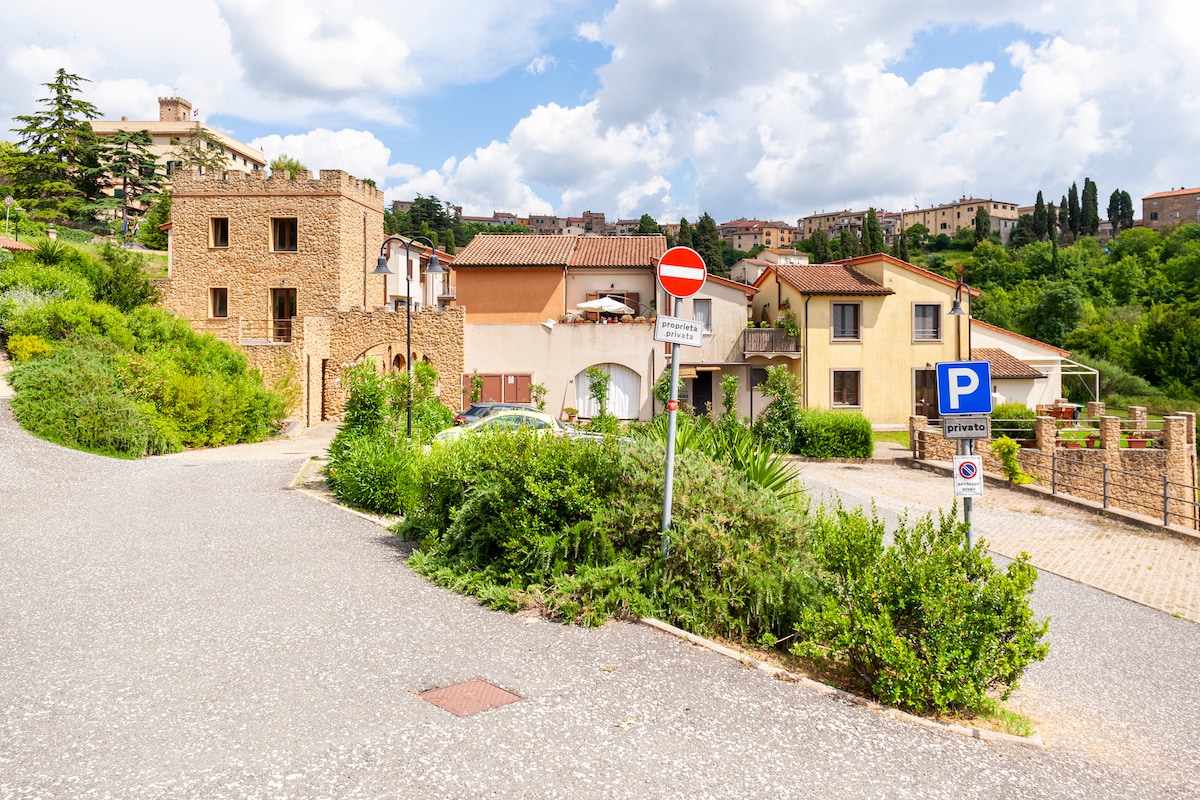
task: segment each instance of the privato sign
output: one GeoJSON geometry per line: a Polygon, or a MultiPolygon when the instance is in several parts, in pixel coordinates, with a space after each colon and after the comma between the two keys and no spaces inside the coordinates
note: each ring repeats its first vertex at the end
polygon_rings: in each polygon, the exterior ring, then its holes
{"type": "Polygon", "coordinates": [[[657,269],[657,276],[660,286],[669,294],[678,298],[687,298],[697,293],[704,285],[707,275],[703,259],[698,252],[688,247],[678,246],[666,251],[660,259],[657,269]]]}

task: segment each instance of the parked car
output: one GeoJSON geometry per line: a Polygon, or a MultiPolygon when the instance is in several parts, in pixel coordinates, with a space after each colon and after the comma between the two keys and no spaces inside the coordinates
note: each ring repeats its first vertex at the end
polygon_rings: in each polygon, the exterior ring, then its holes
{"type": "Polygon", "coordinates": [[[512,431],[524,429],[555,436],[569,436],[569,428],[550,414],[525,407],[514,407],[492,410],[483,418],[444,430],[434,437],[435,441],[444,441],[457,438],[462,435],[479,432],[512,431]]]}
{"type": "Polygon", "coordinates": [[[531,407],[523,404],[487,402],[489,403],[474,403],[468,408],[456,415],[454,425],[461,425],[479,420],[498,410],[513,409],[527,409],[531,407]]]}

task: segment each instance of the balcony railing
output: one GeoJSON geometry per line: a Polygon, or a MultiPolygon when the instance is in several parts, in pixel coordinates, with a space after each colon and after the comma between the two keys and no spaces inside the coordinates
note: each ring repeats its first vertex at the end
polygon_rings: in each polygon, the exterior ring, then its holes
{"type": "Polygon", "coordinates": [[[796,337],[783,328],[773,328],[751,329],[743,330],[743,351],[748,354],[753,353],[798,353],[800,349],[796,337]]]}

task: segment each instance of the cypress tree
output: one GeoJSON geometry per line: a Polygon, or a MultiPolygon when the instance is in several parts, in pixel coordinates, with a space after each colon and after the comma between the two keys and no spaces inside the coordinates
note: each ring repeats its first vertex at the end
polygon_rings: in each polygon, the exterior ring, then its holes
{"type": "Polygon", "coordinates": [[[1047,211],[1042,192],[1039,190],[1037,194],[1033,215],[1032,230],[1037,240],[1041,241],[1045,239],[1047,232],[1047,211]]]}
{"type": "Polygon", "coordinates": [[[1077,184],[1073,182],[1068,192],[1068,226],[1073,238],[1077,238],[1082,230],[1082,212],[1077,184]]]}

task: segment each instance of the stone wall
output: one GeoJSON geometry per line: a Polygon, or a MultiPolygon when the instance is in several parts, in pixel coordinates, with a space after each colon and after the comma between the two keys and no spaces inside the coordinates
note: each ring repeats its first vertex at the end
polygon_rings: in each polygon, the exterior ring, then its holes
{"type": "MultiPolygon", "coordinates": [[[[1200,519],[1195,501],[1197,485],[1196,421],[1194,413],[1182,412],[1162,418],[1161,429],[1150,432],[1152,446],[1143,449],[1128,446],[1129,433],[1148,430],[1146,408],[1132,407],[1127,420],[1104,414],[1103,404],[1089,404],[1089,412],[1097,415],[1077,424],[1065,424],[1051,417],[1037,418],[1035,440],[1020,450],[1019,461],[1023,470],[1057,493],[1063,493],[1162,520],[1165,502],[1170,523],[1194,529],[1200,528],[1200,519]]],[[[925,416],[910,417],[910,429],[916,458],[950,462],[957,453],[957,441],[945,439],[939,426],[930,426],[925,416]]],[[[985,471],[1003,475],[1002,466],[991,450],[991,440],[976,440],[974,452],[982,457],[985,471]]]]}

